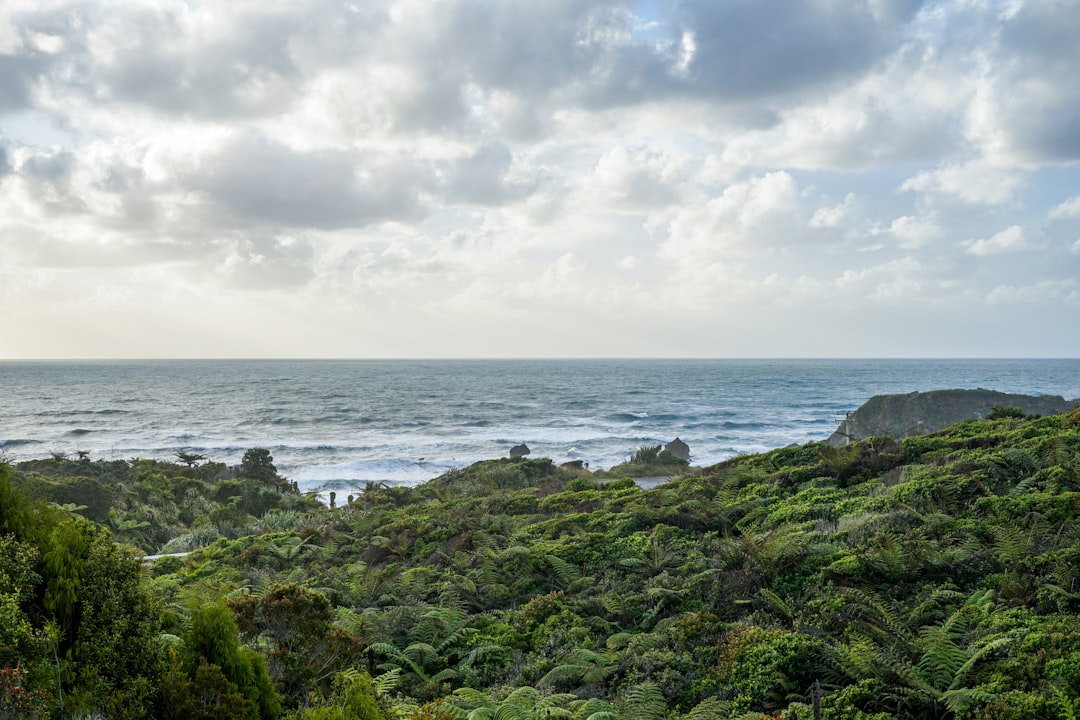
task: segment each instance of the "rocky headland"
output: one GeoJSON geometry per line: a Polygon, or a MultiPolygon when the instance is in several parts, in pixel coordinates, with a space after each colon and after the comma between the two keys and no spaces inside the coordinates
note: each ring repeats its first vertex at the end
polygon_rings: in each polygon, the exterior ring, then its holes
{"type": "Polygon", "coordinates": [[[899,438],[935,432],[961,421],[986,418],[995,407],[1016,408],[1028,415],[1051,415],[1063,413],[1080,406],[1080,399],[1066,400],[1062,396],[1012,394],[980,389],[952,389],[875,396],[841,421],[837,429],[826,441],[828,445],[839,446],[878,435],[899,438]]]}

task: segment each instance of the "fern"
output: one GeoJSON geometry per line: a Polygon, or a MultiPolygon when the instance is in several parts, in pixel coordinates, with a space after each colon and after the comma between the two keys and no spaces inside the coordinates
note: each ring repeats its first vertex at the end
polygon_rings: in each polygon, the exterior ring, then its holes
{"type": "Polygon", "coordinates": [[[388,697],[396,688],[400,681],[402,671],[401,668],[395,668],[381,674],[373,679],[374,687],[377,694],[384,697],[388,697]]]}
{"type": "Polygon", "coordinates": [[[477,689],[469,687],[462,687],[454,691],[453,695],[455,699],[460,699],[461,703],[465,705],[465,709],[488,708],[494,707],[498,704],[486,693],[477,689]]]}
{"type": "Polygon", "coordinates": [[[728,716],[729,702],[722,701],[714,697],[710,697],[705,699],[697,705],[686,714],[685,720],[727,720],[728,716]]]}
{"type": "Polygon", "coordinates": [[[662,720],[666,715],[666,704],[662,693],[657,685],[651,682],[646,682],[629,689],[624,698],[620,715],[623,720],[662,720]]]}
{"type": "Polygon", "coordinates": [[[545,559],[554,571],[560,584],[565,588],[572,584],[575,581],[581,578],[581,574],[579,570],[563,559],[555,555],[546,555],[545,559]]]}
{"type": "Polygon", "coordinates": [[[586,700],[575,700],[570,703],[574,720],[618,720],[618,716],[613,706],[607,701],[596,698],[591,698],[586,700]]]}

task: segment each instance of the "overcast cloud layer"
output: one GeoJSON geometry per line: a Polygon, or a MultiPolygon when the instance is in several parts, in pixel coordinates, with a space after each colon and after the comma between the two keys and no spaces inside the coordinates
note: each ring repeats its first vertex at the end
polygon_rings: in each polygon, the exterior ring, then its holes
{"type": "Polygon", "coordinates": [[[0,17],[0,358],[96,357],[915,356],[1080,356],[1080,0],[916,0],[494,1],[231,0],[227,2],[6,0],[0,17]]]}

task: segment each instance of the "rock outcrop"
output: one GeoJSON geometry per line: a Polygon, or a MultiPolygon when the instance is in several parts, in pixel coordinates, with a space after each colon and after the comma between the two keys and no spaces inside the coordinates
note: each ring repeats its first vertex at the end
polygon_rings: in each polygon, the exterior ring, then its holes
{"type": "Polygon", "coordinates": [[[664,446],[664,450],[683,460],[690,461],[690,450],[688,445],[677,436],[673,441],[664,446]]]}
{"type": "Polygon", "coordinates": [[[1060,396],[1009,394],[979,388],[974,390],[957,389],[875,396],[845,418],[826,442],[835,446],[875,436],[905,437],[933,432],[962,421],[985,418],[995,406],[1015,407],[1027,414],[1048,415],[1066,412],[1080,405],[1080,400],[1067,401],[1060,396]]]}

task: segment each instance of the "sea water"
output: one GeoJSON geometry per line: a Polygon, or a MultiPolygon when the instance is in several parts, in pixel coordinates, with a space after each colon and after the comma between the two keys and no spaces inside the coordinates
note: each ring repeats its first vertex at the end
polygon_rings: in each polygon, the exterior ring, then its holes
{"type": "Polygon", "coordinates": [[[306,490],[339,491],[362,487],[367,481],[412,485],[482,459],[505,457],[512,445],[527,443],[533,457],[585,461],[594,469],[607,468],[629,458],[639,447],[666,443],[678,436],[689,445],[694,464],[706,466],[737,455],[827,438],[845,412],[852,411],[875,394],[979,387],[1007,392],[1080,397],[1080,360],[348,360],[302,361],[208,360],[190,361],[0,362],[0,453],[10,462],[84,450],[94,459],[175,458],[178,451],[205,455],[212,460],[236,465],[247,448],[268,447],[280,472],[306,490]]]}

